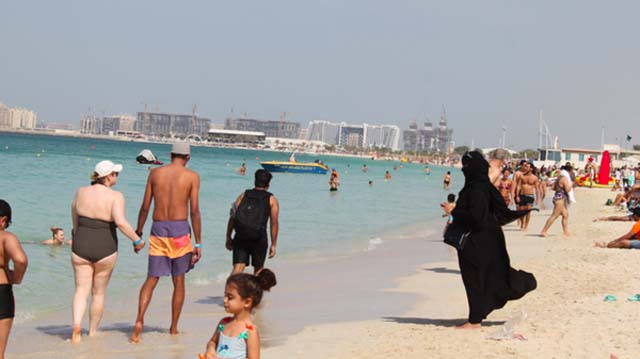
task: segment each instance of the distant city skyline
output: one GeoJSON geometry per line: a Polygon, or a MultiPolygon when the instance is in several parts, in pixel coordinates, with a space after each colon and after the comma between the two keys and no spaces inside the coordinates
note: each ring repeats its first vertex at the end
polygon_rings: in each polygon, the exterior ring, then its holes
{"type": "Polygon", "coordinates": [[[640,25],[634,17],[640,12],[640,2],[613,3],[582,1],[517,3],[492,0],[485,2],[445,2],[360,0],[313,3],[279,0],[259,3],[194,1],[187,3],[144,0],[133,2],[84,2],[65,0],[58,1],[9,2],[2,5],[0,73],[0,101],[11,107],[27,108],[37,113],[39,121],[77,124],[83,115],[107,116],[147,110],[188,114],[196,103],[199,115],[220,123],[231,115],[272,120],[287,112],[287,119],[305,126],[313,120],[353,123],[392,124],[406,130],[411,123],[436,122],[444,103],[456,146],[495,147],[504,141],[502,128],[506,128],[506,147],[518,149],[537,148],[539,110],[562,147],[600,147],[603,126],[605,143],[625,143],[626,134],[640,141],[635,125],[640,117],[640,108],[635,97],[640,83],[640,49],[636,45],[640,25]],[[115,19],[125,26],[97,26],[115,19]]]}

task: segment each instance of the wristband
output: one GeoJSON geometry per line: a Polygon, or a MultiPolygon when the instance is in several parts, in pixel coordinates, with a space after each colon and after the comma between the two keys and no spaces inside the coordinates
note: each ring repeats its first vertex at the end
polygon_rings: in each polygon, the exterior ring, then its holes
{"type": "Polygon", "coordinates": [[[202,245],[201,243],[197,243],[193,245],[195,246],[194,247],[199,249],[203,246],[202,245]]]}
{"type": "Polygon", "coordinates": [[[144,240],[140,238],[140,239],[137,240],[133,242],[133,246],[136,247],[140,245],[143,241],[144,240]]]}

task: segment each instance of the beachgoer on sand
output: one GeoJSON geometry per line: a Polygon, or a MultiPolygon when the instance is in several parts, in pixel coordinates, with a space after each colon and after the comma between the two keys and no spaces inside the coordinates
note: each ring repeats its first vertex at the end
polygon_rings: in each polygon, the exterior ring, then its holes
{"type": "Polygon", "coordinates": [[[232,205],[227,226],[225,247],[232,252],[233,264],[232,274],[242,273],[246,266],[253,265],[255,274],[263,267],[268,253],[269,258],[275,257],[279,228],[279,203],[276,197],[268,191],[272,175],[268,170],[260,169],[255,172],[254,189],[244,191],[232,205]],[[269,247],[267,231],[267,220],[269,224],[271,244],[269,247]]]}
{"type": "Polygon", "coordinates": [[[117,184],[118,177],[123,168],[122,164],[115,164],[110,161],[106,160],[100,162],[95,166],[90,185],[78,189],[72,203],[72,264],[75,276],[75,291],[72,308],[73,324],[71,342],[76,343],[81,342],[81,326],[89,295],[92,296],[89,314],[90,318],[89,336],[95,336],[104,310],[105,293],[117,260],[118,242],[116,231],[116,227],[133,242],[133,252],[137,253],[145,246],[145,242],[135,232],[127,220],[125,213],[125,200],[123,194],[111,188],[117,184]]]}
{"type": "Polygon", "coordinates": [[[503,169],[502,176],[499,180],[497,188],[501,195],[508,208],[511,203],[511,198],[513,197],[514,187],[513,182],[510,177],[510,169],[503,169]]]}
{"type": "Polygon", "coordinates": [[[28,259],[16,235],[6,230],[10,225],[12,221],[12,210],[8,202],[0,199],[0,265],[4,270],[0,270],[0,358],[4,358],[6,348],[15,313],[15,302],[12,287],[21,283],[27,269],[28,263],[28,259]],[[13,269],[9,269],[11,264],[8,262],[13,262],[13,269]]]}
{"type": "MultiPolygon", "coordinates": [[[[542,237],[546,237],[548,231],[551,226],[559,216],[562,216],[562,227],[564,236],[568,237],[570,234],[568,225],[569,213],[568,209],[570,204],[570,198],[569,194],[572,189],[569,177],[565,175],[564,177],[561,171],[553,186],[555,193],[552,200],[554,206],[553,211],[549,218],[547,220],[540,234],[542,237]]],[[[561,169],[567,171],[572,169],[564,165],[561,169]]]]}
{"type": "Polygon", "coordinates": [[[201,245],[201,217],[199,207],[199,197],[200,179],[197,173],[185,167],[190,159],[190,148],[188,143],[178,142],[173,144],[171,152],[171,163],[153,170],[149,173],[146,187],[138,218],[136,233],[142,235],[144,227],[152,201],[154,202],[153,219],[149,240],[150,244],[147,277],[140,290],[138,309],[134,330],[130,338],[131,343],[138,343],[141,339],[144,323],[144,316],[151,300],[153,292],[161,276],[171,276],[173,284],[171,323],[169,330],[171,335],[178,335],[178,323],[185,296],[185,273],[192,269],[202,256],[201,245]],[[190,217],[195,239],[193,246],[191,240],[191,229],[187,217],[190,217]]]}
{"type": "Polygon", "coordinates": [[[264,291],[268,291],[277,284],[275,274],[267,268],[263,268],[256,274],[238,273],[230,276],[226,281],[224,297],[224,307],[226,312],[233,316],[224,318],[219,322],[213,335],[207,344],[205,355],[199,354],[199,359],[236,358],[260,358],[260,337],[259,332],[251,317],[252,311],[260,304],[264,291]]]}
{"type": "Polygon", "coordinates": [[[465,245],[458,253],[459,265],[468,300],[469,312],[468,321],[458,328],[464,329],[479,328],[482,322],[493,310],[501,308],[510,300],[518,299],[537,287],[536,279],[532,274],[511,268],[504,235],[501,226],[513,221],[531,211],[531,209],[516,211],[509,210],[498,191],[488,177],[489,164],[479,152],[473,151],[465,154],[462,158],[462,170],[465,177],[464,186],[460,192],[455,208],[452,213],[454,220],[448,229],[456,232],[461,229],[470,233],[465,245]]]}
{"type": "MultiPolygon", "coordinates": [[[[517,210],[527,210],[532,208],[539,203],[539,194],[538,177],[533,172],[533,165],[525,160],[521,165],[520,171],[521,175],[516,179],[515,184],[514,198],[516,203],[517,210]]],[[[530,218],[530,212],[526,212],[528,213],[520,219],[520,229],[527,231],[530,218]]]]}
{"type": "Polygon", "coordinates": [[[636,222],[629,231],[618,238],[608,243],[604,242],[596,242],[595,245],[596,247],[607,248],[617,248],[636,249],[640,249],[640,208],[635,208],[632,213],[633,219],[636,222]]]}

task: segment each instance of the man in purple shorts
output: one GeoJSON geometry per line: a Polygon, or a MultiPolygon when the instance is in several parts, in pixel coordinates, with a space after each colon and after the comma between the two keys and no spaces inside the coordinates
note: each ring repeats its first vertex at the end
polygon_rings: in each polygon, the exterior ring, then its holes
{"type": "Polygon", "coordinates": [[[151,203],[155,201],[149,245],[148,275],[140,291],[138,311],[134,330],[130,338],[131,343],[138,343],[141,339],[144,323],[144,316],[149,304],[154,290],[161,276],[172,276],[174,288],[172,300],[172,317],[170,331],[172,335],[178,334],[178,321],[184,301],[185,293],[184,274],[190,270],[201,257],[201,220],[198,200],[200,181],[198,174],[185,167],[190,158],[190,149],[188,143],[175,143],[172,148],[170,164],[150,171],[142,204],[139,214],[136,233],[141,236],[151,203]],[[195,240],[193,247],[191,241],[191,229],[187,218],[190,214],[195,240]]]}

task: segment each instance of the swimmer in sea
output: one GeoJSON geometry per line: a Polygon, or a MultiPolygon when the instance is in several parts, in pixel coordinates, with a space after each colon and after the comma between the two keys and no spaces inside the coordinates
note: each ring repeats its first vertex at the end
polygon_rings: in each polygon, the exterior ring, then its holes
{"type": "Polygon", "coordinates": [[[424,171],[426,176],[429,176],[431,171],[431,170],[428,165],[425,165],[425,167],[424,171]]]}
{"type": "Polygon", "coordinates": [[[239,169],[239,174],[243,176],[246,174],[246,164],[244,163],[242,163],[241,167],[239,169]]]}
{"type": "Polygon", "coordinates": [[[362,169],[361,168],[362,172],[366,173],[367,171],[368,173],[368,168],[366,164],[363,164],[362,169]]]}
{"type": "MultiPolygon", "coordinates": [[[[42,241],[41,244],[48,245],[52,245],[56,246],[60,245],[64,245],[65,243],[65,233],[63,229],[55,226],[54,226],[50,229],[52,233],[52,238],[42,241]]],[[[69,240],[65,244],[71,244],[71,240],[69,240]]]]}
{"type": "Polygon", "coordinates": [[[385,173],[384,180],[386,181],[390,181],[392,177],[390,173],[388,172],[390,171],[386,171],[385,173]]]}

